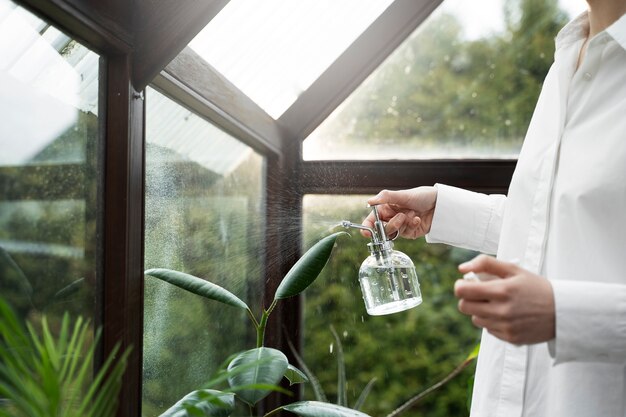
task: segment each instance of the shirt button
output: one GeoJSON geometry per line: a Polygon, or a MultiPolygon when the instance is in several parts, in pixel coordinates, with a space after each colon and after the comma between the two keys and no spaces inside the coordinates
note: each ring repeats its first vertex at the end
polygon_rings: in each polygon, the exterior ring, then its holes
{"type": "Polygon", "coordinates": [[[586,72],[583,74],[583,78],[588,81],[591,80],[592,76],[592,74],[588,72],[586,72]]]}

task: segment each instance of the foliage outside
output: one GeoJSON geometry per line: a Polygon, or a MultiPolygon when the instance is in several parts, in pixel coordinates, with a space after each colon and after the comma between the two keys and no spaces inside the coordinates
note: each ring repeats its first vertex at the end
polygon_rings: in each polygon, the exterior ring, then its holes
{"type": "MultiPolygon", "coordinates": [[[[305,293],[303,329],[304,333],[303,354],[305,361],[332,403],[337,401],[338,383],[336,362],[339,354],[338,343],[328,329],[330,324],[334,327],[341,342],[347,378],[347,402],[352,405],[358,398],[360,392],[372,379],[376,379],[362,411],[374,416],[387,415],[412,397],[443,378],[464,361],[479,339],[480,332],[457,309],[457,303],[452,290],[455,280],[459,278],[458,264],[473,257],[476,253],[442,245],[426,244],[424,240],[409,241],[401,239],[395,240],[395,248],[407,254],[414,262],[419,279],[423,300],[422,305],[406,311],[379,317],[367,315],[358,281],[359,264],[369,255],[366,244],[370,241],[355,231],[350,239],[342,239],[341,249],[336,252],[318,279],[305,293]]],[[[327,232],[328,226],[342,219],[358,221],[369,213],[365,206],[366,196],[307,196],[304,203],[305,213],[304,220],[305,246],[327,232]]],[[[473,372],[473,366],[469,366],[461,375],[448,383],[434,395],[426,397],[412,413],[429,417],[463,416],[467,414],[468,379],[473,372]]],[[[316,398],[314,391],[307,385],[304,393],[307,400],[316,398]]]]}
{"type": "Polygon", "coordinates": [[[567,21],[567,15],[559,9],[557,0],[506,0],[504,8],[504,31],[475,39],[466,39],[462,22],[452,14],[436,12],[422,25],[303,143],[305,159],[388,159],[478,157],[497,157],[514,158],[518,153],[545,76],[553,60],[555,34],[567,21]]]}

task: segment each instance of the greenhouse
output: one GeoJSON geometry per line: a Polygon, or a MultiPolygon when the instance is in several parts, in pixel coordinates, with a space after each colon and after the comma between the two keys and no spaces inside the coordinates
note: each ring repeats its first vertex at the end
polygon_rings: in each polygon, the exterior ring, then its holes
{"type": "MultiPolygon", "coordinates": [[[[626,333],[626,263],[625,113],[626,1],[610,1],[614,16],[595,37],[594,2],[581,0],[104,0],[0,0],[0,336],[0,416],[29,417],[84,416],[115,417],[256,416],[352,417],[621,416],[625,405],[608,406],[623,394],[626,333]],[[527,270],[537,280],[537,306],[546,293],[550,319],[530,317],[533,334],[495,323],[473,311],[496,301],[472,294],[527,270]],[[535,144],[533,135],[552,135],[549,89],[560,37],[587,12],[590,17],[563,108],[557,146],[535,144]],[[553,395],[553,383],[572,379],[570,365],[587,381],[579,389],[553,395]],[[400,194],[381,190],[408,190],[422,200],[434,194],[432,206],[422,210],[400,194]],[[489,207],[489,214],[447,208],[454,200],[489,207]],[[459,224],[475,232],[457,240],[438,237],[459,224]],[[603,218],[587,229],[587,210],[603,218]],[[588,97],[590,84],[607,102],[588,97]],[[567,402],[590,392],[587,403],[567,402]],[[588,151],[581,143],[591,140],[598,144],[588,151]],[[542,376],[544,359],[551,373],[542,376]],[[568,313],[575,303],[582,312],[568,313]]],[[[526,307],[505,313],[517,318],[526,307]]]]}

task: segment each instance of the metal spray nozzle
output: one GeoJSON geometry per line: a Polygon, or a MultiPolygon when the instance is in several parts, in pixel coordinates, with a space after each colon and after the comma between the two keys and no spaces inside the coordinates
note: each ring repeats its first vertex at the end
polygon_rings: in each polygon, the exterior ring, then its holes
{"type": "Polygon", "coordinates": [[[381,220],[376,205],[368,205],[372,210],[375,219],[374,224],[374,228],[372,228],[358,224],[356,224],[346,220],[341,221],[341,226],[347,228],[355,228],[370,231],[372,242],[368,246],[372,252],[378,252],[391,250],[393,246],[392,241],[396,238],[390,239],[388,238],[385,231],[385,225],[381,220]]]}

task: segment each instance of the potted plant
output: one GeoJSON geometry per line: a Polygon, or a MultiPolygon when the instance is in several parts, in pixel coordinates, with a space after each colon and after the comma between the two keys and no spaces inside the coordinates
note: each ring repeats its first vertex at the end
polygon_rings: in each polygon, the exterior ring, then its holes
{"type": "MultiPolygon", "coordinates": [[[[220,391],[207,388],[191,392],[164,413],[160,417],[211,416],[228,416],[234,411],[235,401],[241,401],[249,406],[251,414],[254,406],[274,390],[281,390],[277,386],[282,378],[286,378],[293,384],[306,382],[307,378],[304,373],[288,361],[287,357],[279,350],[263,346],[267,320],[279,301],[302,293],[317,277],[324,267],[330,257],[337,238],[346,232],[338,232],[321,239],[303,255],[282,280],[270,305],[262,311],[258,319],[245,302],[224,288],[205,280],[182,272],[166,269],[149,269],[145,274],[159,279],[203,297],[237,308],[244,309],[256,331],[256,347],[240,353],[229,359],[226,372],[211,383],[218,383],[220,379],[227,380],[230,388],[220,391]]],[[[279,407],[265,414],[266,417],[272,416],[283,410],[289,411],[304,417],[367,417],[367,415],[357,410],[321,401],[299,401],[279,407]]]]}

